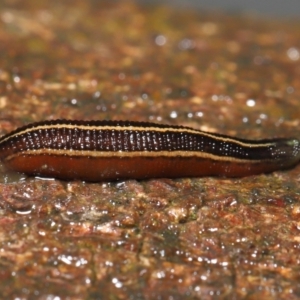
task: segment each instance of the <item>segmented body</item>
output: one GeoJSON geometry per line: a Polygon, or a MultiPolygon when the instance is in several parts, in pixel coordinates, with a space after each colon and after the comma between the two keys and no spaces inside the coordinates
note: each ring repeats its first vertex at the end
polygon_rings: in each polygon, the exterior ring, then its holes
{"type": "Polygon", "coordinates": [[[291,167],[300,160],[300,148],[298,139],[270,139],[253,141],[200,131],[191,128],[150,123],[123,121],[80,121],[56,120],[36,123],[23,127],[5,136],[0,139],[0,157],[4,165],[9,169],[31,175],[53,177],[68,180],[78,179],[89,181],[115,180],[131,178],[138,179],[165,177],[173,178],[178,177],[219,176],[235,177],[253,175],[291,167]]]}

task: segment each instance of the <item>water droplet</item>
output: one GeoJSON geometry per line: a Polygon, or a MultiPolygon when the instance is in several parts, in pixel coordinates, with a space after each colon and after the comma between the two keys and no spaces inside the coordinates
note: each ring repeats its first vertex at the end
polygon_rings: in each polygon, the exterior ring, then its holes
{"type": "Polygon", "coordinates": [[[178,117],[178,113],[176,111],[172,111],[170,114],[170,117],[174,119],[178,117]]]}
{"type": "Polygon", "coordinates": [[[167,40],[165,36],[163,35],[159,35],[155,37],[155,42],[158,46],[162,46],[165,45],[167,40]]]}
{"type": "Polygon", "coordinates": [[[254,107],[256,105],[256,101],[253,99],[249,99],[246,101],[246,105],[249,107],[254,107]]]}
{"type": "Polygon", "coordinates": [[[296,61],[299,60],[300,56],[299,50],[297,48],[293,47],[292,47],[288,49],[287,52],[287,56],[288,56],[290,60],[296,61]]]}

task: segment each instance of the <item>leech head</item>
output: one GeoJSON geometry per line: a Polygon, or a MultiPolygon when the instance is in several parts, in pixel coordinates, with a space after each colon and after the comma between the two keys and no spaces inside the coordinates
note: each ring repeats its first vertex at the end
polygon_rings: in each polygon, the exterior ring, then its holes
{"type": "Polygon", "coordinates": [[[296,157],[298,162],[299,160],[300,162],[300,141],[296,139],[295,139],[288,141],[288,145],[292,147],[293,150],[292,155],[296,157]]]}

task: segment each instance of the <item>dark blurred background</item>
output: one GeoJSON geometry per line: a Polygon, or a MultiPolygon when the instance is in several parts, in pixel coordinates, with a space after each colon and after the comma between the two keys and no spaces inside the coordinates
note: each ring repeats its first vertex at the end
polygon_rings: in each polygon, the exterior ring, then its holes
{"type": "Polygon", "coordinates": [[[246,12],[262,15],[270,15],[287,17],[290,16],[294,17],[299,16],[300,18],[300,0],[140,0],[141,2],[154,3],[163,3],[185,7],[190,7],[210,9],[220,9],[235,13],[240,12],[246,12]]]}

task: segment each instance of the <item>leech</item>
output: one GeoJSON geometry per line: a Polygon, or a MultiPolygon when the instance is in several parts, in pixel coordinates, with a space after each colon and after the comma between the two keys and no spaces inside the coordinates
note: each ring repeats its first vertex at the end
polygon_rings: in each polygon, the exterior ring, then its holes
{"type": "Polygon", "coordinates": [[[271,172],[277,170],[289,168],[298,163],[300,159],[300,140],[284,138],[257,140],[250,140],[235,138],[223,135],[210,133],[186,127],[165,125],[150,123],[123,121],[80,121],[56,120],[34,123],[16,130],[0,138],[0,158],[7,169],[35,176],[50,177],[68,180],[100,181],[109,180],[158,178],[165,177],[169,178],[211,176],[239,177],[271,172]]]}

